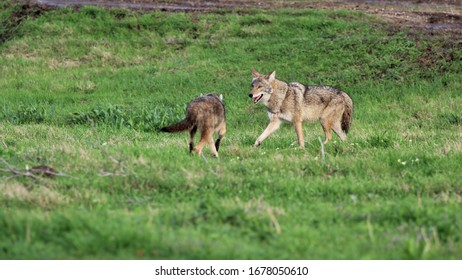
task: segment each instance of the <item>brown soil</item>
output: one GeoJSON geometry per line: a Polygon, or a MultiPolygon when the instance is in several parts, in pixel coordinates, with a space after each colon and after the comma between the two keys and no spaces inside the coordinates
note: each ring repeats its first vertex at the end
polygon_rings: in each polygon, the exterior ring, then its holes
{"type": "Polygon", "coordinates": [[[395,25],[421,29],[432,32],[442,33],[446,32],[462,34],[462,0],[407,0],[395,1],[391,0],[387,1],[379,0],[344,0],[308,1],[252,0],[212,0],[204,1],[172,0],[36,0],[35,2],[44,7],[49,6],[59,7],[66,6],[98,5],[116,7],[125,7],[134,9],[180,11],[206,12],[215,9],[239,9],[258,8],[267,9],[284,7],[289,8],[343,9],[363,11],[367,13],[376,15],[395,25]]]}

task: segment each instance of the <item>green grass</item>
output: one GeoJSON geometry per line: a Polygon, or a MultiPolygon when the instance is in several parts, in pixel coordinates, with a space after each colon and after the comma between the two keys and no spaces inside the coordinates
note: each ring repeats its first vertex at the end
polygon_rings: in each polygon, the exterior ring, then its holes
{"type": "MultiPolygon", "coordinates": [[[[290,10],[223,12],[207,14],[148,12],[84,7],[78,10],[64,9],[48,12],[38,17],[27,17],[11,30],[1,32],[10,36],[0,47],[0,157],[18,169],[46,164],[71,177],[33,178],[21,176],[9,179],[10,172],[0,172],[0,259],[462,259],[462,98],[462,50],[445,37],[432,38],[409,30],[398,30],[362,13],[347,11],[290,10]],[[304,125],[306,149],[297,149],[294,129],[287,124],[256,148],[251,146],[269,122],[264,108],[252,105],[248,97],[252,67],[261,72],[276,71],[281,80],[336,86],[349,93],[355,104],[354,118],[348,142],[334,141],[325,146],[326,158],[322,160],[318,136],[323,136],[319,123],[304,125]],[[197,96],[211,91],[222,93],[227,107],[227,134],[216,160],[204,149],[205,158],[188,155],[188,134],[160,134],[156,129],[182,119],[187,102],[197,96]]],[[[2,4],[1,22],[10,22],[14,5],[2,4]]]]}

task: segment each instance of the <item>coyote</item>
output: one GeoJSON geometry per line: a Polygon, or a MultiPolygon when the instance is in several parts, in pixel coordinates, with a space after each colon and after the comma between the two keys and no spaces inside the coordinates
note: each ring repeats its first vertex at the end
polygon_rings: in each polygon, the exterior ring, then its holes
{"type": "Polygon", "coordinates": [[[162,128],[161,131],[166,132],[182,132],[188,130],[190,134],[189,147],[190,153],[194,150],[196,154],[200,155],[205,144],[209,144],[213,156],[218,157],[218,152],[221,141],[225,135],[226,131],[225,114],[225,107],[222,101],[223,97],[212,93],[198,97],[191,101],[187,106],[185,119],[176,124],[168,126],[162,128]],[[197,130],[202,134],[198,145],[194,148],[194,137],[197,130]],[[218,133],[218,138],[214,144],[213,140],[213,135],[216,130],[218,133]]]}
{"type": "Polygon", "coordinates": [[[298,144],[300,148],[304,148],[304,139],[302,129],[302,121],[310,121],[319,120],[324,130],[325,136],[324,145],[332,139],[331,129],[339,136],[342,141],[348,139],[346,135],[351,125],[352,120],[353,104],[352,100],[346,93],[334,88],[326,86],[309,86],[296,82],[288,83],[275,79],[275,70],[266,76],[252,69],[252,89],[249,95],[255,105],[260,102],[267,108],[270,122],[266,129],[257,139],[254,145],[256,147],[260,145],[267,137],[279,128],[281,121],[293,122],[298,140],[298,144]]]}

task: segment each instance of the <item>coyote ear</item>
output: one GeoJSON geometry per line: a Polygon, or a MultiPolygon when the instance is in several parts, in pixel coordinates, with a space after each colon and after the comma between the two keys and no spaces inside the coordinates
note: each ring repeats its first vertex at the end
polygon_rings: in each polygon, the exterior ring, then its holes
{"type": "Polygon", "coordinates": [[[270,83],[271,82],[275,80],[275,76],[276,72],[274,71],[273,71],[268,75],[268,79],[270,83]]]}
{"type": "Polygon", "coordinates": [[[254,78],[257,78],[261,76],[260,72],[259,74],[255,69],[252,69],[252,74],[254,78]]]}
{"type": "Polygon", "coordinates": [[[222,102],[223,100],[223,95],[221,94],[220,93],[219,98],[222,102]]]}

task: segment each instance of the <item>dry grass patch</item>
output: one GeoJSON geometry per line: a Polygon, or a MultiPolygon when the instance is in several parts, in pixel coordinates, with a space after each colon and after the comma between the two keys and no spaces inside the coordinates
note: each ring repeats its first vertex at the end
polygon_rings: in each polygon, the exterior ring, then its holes
{"type": "Polygon", "coordinates": [[[25,203],[29,206],[35,206],[44,209],[52,209],[61,205],[69,204],[70,200],[69,198],[44,185],[31,187],[27,187],[23,184],[17,181],[8,181],[0,185],[0,195],[6,200],[10,202],[18,202],[25,203]]]}

